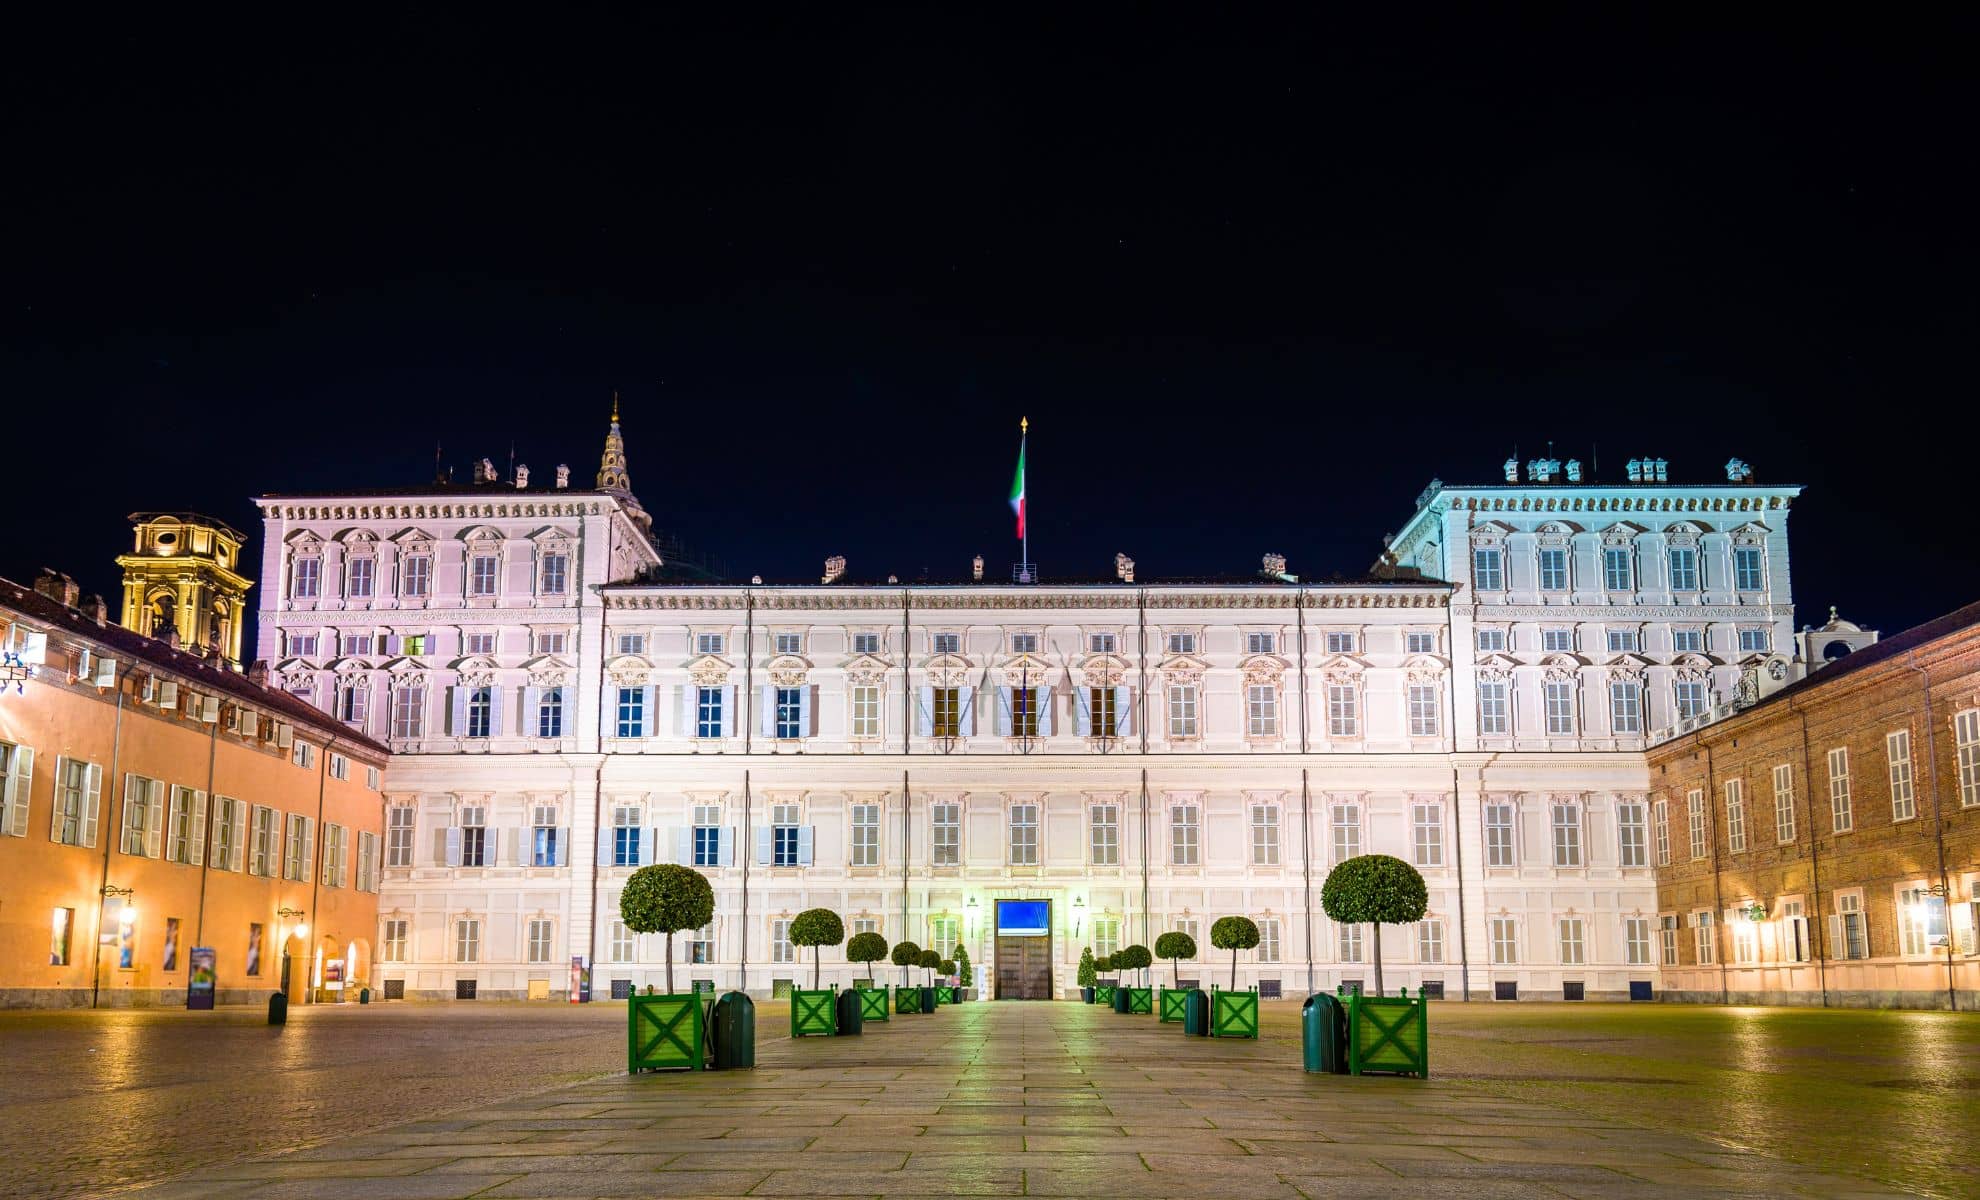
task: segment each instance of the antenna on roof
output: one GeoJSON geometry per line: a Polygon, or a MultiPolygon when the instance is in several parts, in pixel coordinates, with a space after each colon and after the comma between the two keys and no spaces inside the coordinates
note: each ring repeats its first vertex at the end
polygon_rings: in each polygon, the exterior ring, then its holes
{"type": "Polygon", "coordinates": [[[442,448],[440,441],[436,440],[435,457],[435,473],[434,478],[435,482],[441,482],[443,478],[441,466],[442,448]]]}
{"type": "Polygon", "coordinates": [[[509,478],[513,481],[515,473],[515,459],[516,455],[515,444],[512,438],[509,460],[509,478]]]}

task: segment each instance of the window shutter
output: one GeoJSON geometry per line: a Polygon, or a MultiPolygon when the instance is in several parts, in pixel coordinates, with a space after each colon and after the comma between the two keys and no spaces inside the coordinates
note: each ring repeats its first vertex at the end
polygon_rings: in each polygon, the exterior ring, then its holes
{"type": "Polygon", "coordinates": [[[302,826],[302,848],[299,878],[308,879],[313,860],[315,820],[304,816],[302,826]]]}
{"type": "Polygon", "coordinates": [[[758,690],[759,734],[766,738],[772,738],[776,735],[777,699],[775,685],[763,685],[758,690]]]}
{"type": "Polygon", "coordinates": [[[975,711],[974,695],[976,688],[965,686],[958,689],[958,702],[960,710],[960,722],[959,729],[960,735],[966,737],[975,735],[974,721],[975,711]]]}
{"type": "Polygon", "coordinates": [[[612,865],[613,836],[612,829],[609,825],[602,825],[597,832],[596,861],[597,865],[602,867],[612,865]]]}
{"type": "Polygon", "coordinates": [[[720,866],[729,867],[734,866],[734,830],[729,827],[723,827],[719,830],[718,839],[718,850],[717,861],[720,866]]]}
{"type": "Polygon", "coordinates": [[[532,685],[525,685],[522,692],[522,704],[519,716],[519,736],[528,737],[537,737],[541,730],[541,710],[543,689],[532,685]]]}
{"type": "Polygon", "coordinates": [[[92,848],[96,845],[100,811],[102,775],[101,767],[94,763],[85,765],[85,784],[82,810],[82,844],[92,848]]]}
{"type": "Polygon", "coordinates": [[[30,809],[32,772],[34,750],[26,746],[16,746],[4,785],[6,792],[6,816],[4,829],[0,830],[9,836],[25,837],[30,809]]]}
{"type": "Polygon", "coordinates": [[[146,857],[157,859],[161,856],[163,822],[166,795],[163,783],[154,783],[151,788],[146,810],[146,819],[144,853],[146,857]]]}
{"type": "Polygon", "coordinates": [[[1115,719],[1115,727],[1113,732],[1115,736],[1125,736],[1131,731],[1132,688],[1125,685],[1114,687],[1115,719]]]}
{"type": "Polygon", "coordinates": [[[23,663],[30,665],[43,665],[46,661],[47,634],[38,632],[26,632],[19,654],[23,663]]]}
{"type": "Polygon", "coordinates": [[[1035,706],[1038,716],[1038,732],[1040,737],[1050,737],[1053,732],[1052,688],[1042,686],[1033,689],[1035,706]]]}
{"type": "Polygon", "coordinates": [[[1084,688],[1078,688],[1073,692],[1074,706],[1074,735],[1083,737],[1091,735],[1091,705],[1089,691],[1084,688]]]}
{"type": "Polygon", "coordinates": [[[178,684],[174,681],[165,680],[160,682],[158,694],[158,703],[161,708],[173,709],[178,707],[178,684]]]}
{"type": "Polygon", "coordinates": [[[758,865],[768,866],[771,860],[772,840],[772,831],[770,827],[766,826],[755,829],[755,860],[758,865]]]}
{"type": "Polygon", "coordinates": [[[673,848],[673,862],[679,865],[693,866],[693,829],[684,827],[675,827],[670,830],[670,842],[673,848]]]}
{"type": "Polygon", "coordinates": [[[448,732],[455,737],[465,736],[468,689],[463,685],[456,684],[450,688],[450,724],[448,732]]]}
{"type": "Polygon", "coordinates": [[[287,723],[283,723],[278,727],[276,739],[278,747],[288,749],[292,747],[294,736],[293,726],[287,723]]]}
{"type": "Polygon", "coordinates": [[[663,847],[667,844],[662,840],[663,831],[658,827],[648,827],[645,831],[646,852],[640,860],[641,865],[661,864],[663,847]]]}
{"type": "Polygon", "coordinates": [[[735,736],[737,716],[737,686],[732,684],[722,687],[722,733],[725,738],[735,736]]]}
{"type": "Polygon", "coordinates": [[[498,737],[503,735],[502,716],[502,703],[505,689],[498,683],[492,683],[489,688],[489,715],[488,730],[491,737],[498,737]]]}
{"type": "Polygon", "coordinates": [[[799,687],[799,730],[801,735],[807,737],[816,736],[817,730],[815,722],[816,710],[814,698],[818,688],[814,685],[804,685],[799,687]]]}
{"type": "Polygon", "coordinates": [[[810,866],[813,862],[814,836],[814,826],[800,826],[798,830],[798,865],[803,866],[810,866]]]}
{"type": "Polygon", "coordinates": [[[994,731],[997,736],[1008,736],[1012,733],[1013,723],[1013,689],[1008,686],[999,686],[996,697],[997,703],[994,731]]]}
{"type": "Polygon", "coordinates": [[[242,871],[245,852],[246,823],[247,817],[246,806],[237,801],[233,806],[233,837],[228,869],[235,872],[242,871]]]}
{"type": "Polygon", "coordinates": [[[340,830],[336,868],[335,887],[348,887],[349,863],[350,852],[349,845],[349,829],[343,826],[340,830]]]}
{"type": "Polygon", "coordinates": [[[657,689],[654,685],[648,684],[641,687],[641,704],[638,734],[642,738],[655,735],[660,727],[655,708],[657,689]]]}
{"type": "Polygon", "coordinates": [[[462,830],[456,826],[450,826],[444,832],[444,865],[451,867],[461,866],[462,850],[462,830]]]}
{"type": "Polygon", "coordinates": [[[1838,914],[1831,914],[1826,917],[1828,930],[1828,954],[1832,957],[1847,957],[1848,952],[1847,942],[1844,935],[1843,918],[1838,914]]]}
{"type": "Polygon", "coordinates": [[[693,738],[695,730],[695,702],[698,697],[694,685],[675,685],[673,689],[675,710],[677,715],[677,734],[682,738],[693,738]]]}
{"type": "Polygon", "coordinates": [[[917,689],[916,736],[928,737],[933,735],[933,687],[923,686],[917,689]]]}
{"type": "Polygon", "coordinates": [[[214,724],[219,720],[220,705],[217,696],[208,695],[201,697],[202,703],[200,719],[203,723],[214,724]]]}
{"type": "Polygon", "coordinates": [[[555,831],[556,838],[554,860],[554,865],[558,867],[564,867],[568,865],[568,854],[571,831],[569,827],[558,827],[555,831]]]}

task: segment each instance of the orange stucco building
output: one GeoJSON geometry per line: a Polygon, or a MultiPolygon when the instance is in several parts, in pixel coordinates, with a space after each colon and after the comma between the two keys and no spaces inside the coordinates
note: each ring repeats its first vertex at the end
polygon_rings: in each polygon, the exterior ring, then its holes
{"type": "Polygon", "coordinates": [[[79,603],[73,582],[49,572],[31,589],[0,578],[0,634],[7,654],[0,721],[0,1006],[181,1006],[208,950],[217,1003],[256,1002],[281,988],[297,1003],[352,999],[371,974],[383,829],[379,780],[387,750],[308,704],[200,653],[118,627],[95,597],[79,603]]]}

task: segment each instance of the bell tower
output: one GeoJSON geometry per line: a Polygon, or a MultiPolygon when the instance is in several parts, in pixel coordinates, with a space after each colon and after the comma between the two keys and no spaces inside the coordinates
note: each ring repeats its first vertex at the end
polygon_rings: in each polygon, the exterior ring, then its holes
{"type": "Polygon", "coordinates": [[[238,572],[245,536],[216,519],[193,513],[134,513],[128,518],[134,525],[134,549],[116,560],[124,575],[120,625],[134,632],[174,642],[189,652],[219,661],[239,670],[246,594],[253,582],[238,572]]]}

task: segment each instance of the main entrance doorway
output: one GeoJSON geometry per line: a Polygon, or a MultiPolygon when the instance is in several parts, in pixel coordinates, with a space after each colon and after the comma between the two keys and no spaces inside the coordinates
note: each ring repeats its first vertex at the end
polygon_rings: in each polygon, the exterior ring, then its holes
{"type": "Polygon", "coordinates": [[[994,904],[995,922],[995,999],[1052,999],[1052,963],[1051,900],[996,900],[994,904]]]}

